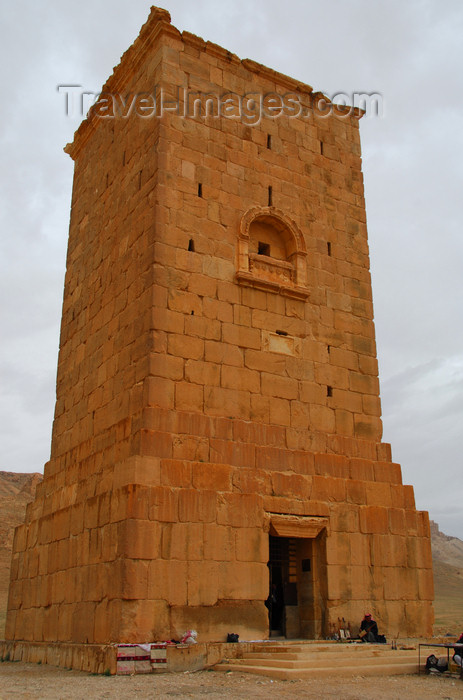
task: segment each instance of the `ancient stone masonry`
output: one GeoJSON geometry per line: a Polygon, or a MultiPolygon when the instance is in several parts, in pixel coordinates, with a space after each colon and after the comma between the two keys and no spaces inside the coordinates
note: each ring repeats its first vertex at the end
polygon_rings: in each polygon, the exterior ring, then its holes
{"type": "Polygon", "coordinates": [[[102,97],[66,148],[75,165],[51,455],[36,496],[15,536],[6,639],[100,644],[170,639],[195,626],[201,641],[221,640],[234,631],[244,640],[269,636],[268,598],[271,585],[278,595],[270,626],[289,637],[325,637],[339,617],[358,625],[366,609],[375,614],[385,634],[422,635],[432,632],[432,571],[428,515],[415,509],[413,488],[402,484],[400,465],[391,462],[390,446],[383,443],[359,135],[359,111],[329,106],[312,88],[172,26],[168,12],[152,7],[151,16],[104,86],[102,97]],[[259,120],[244,97],[262,95],[259,120]]]}

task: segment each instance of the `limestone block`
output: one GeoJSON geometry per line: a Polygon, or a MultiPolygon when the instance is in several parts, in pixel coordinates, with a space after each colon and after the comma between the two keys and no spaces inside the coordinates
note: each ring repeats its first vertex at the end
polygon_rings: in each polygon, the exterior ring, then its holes
{"type": "Polygon", "coordinates": [[[252,394],[250,401],[250,419],[255,421],[270,422],[270,397],[263,397],[259,395],[252,394]]]}
{"type": "Polygon", "coordinates": [[[353,414],[349,411],[341,409],[336,409],[335,412],[336,429],[336,433],[343,435],[354,436],[354,421],[353,414]]]}
{"type": "Polygon", "coordinates": [[[15,631],[18,630],[19,632],[19,628],[17,625],[17,610],[11,606],[9,606],[6,618],[5,629],[5,639],[10,640],[15,639],[15,631]]]}
{"type": "Polygon", "coordinates": [[[111,619],[111,614],[114,610],[114,601],[109,601],[105,598],[96,604],[95,608],[94,627],[94,639],[95,643],[107,643],[111,641],[117,641],[111,634],[111,628],[115,621],[111,619]]]}
{"type": "MultiPolygon", "coordinates": [[[[333,385],[333,394],[330,400],[330,407],[334,409],[342,409],[354,413],[361,413],[362,409],[362,396],[347,390],[340,389],[333,385]]],[[[325,397],[326,395],[326,389],[325,391],[325,397]]]]}
{"type": "Polygon", "coordinates": [[[432,569],[432,558],[430,542],[429,538],[425,537],[408,537],[406,541],[407,543],[407,562],[409,567],[421,569],[432,569]]]}
{"type": "Polygon", "coordinates": [[[401,509],[405,508],[405,504],[404,487],[400,485],[391,484],[391,494],[393,503],[396,508],[401,508],[401,509]]]}
{"type": "Polygon", "coordinates": [[[214,491],[210,490],[181,489],[178,498],[178,518],[180,522],[186,522],[190,523],[201,522],[213,522],[216,518],[216,512],[218,501],[218,496],[214,491]]]}
{"type": "Polygon", "coordinates": [[[330,528],[332,532],[348,532],[346,533],[358,532],[360,528],[359,523],[359,508],[358,506],[341,503],[330,503],[330,528]]]}
{"type": "Polygon", "coordinates": [[[335,432],[336,427],[335,424],[335,412],[331,407],[314,405],[310,405],[310,423],[311,429],[330,433],[331,432],[335,432]]]}
{"type": "Polygon", "coordinates": [[[271,476],[272,482],[272,489],[273,495],[305,500],[309,500],[311,496],[312,484],[312,476],[305,476],[288,472],[273,472],[271,476]]]}
{"type": "Polygon", "coordinates": [[[273,397],[269,397],[269,419],[271,423],[282,426],[291,426],[291,402],[286,399],[277,398],[273,397]]]}
{"type": "Polygon", "coordinates": [[[186,605],[188,601],[187,585],[189,574],[189,563],[182,561],[169,561],[161,559],[155,559],[149,563],[148,580],[148,599],[164,600],[170,605],[186,605]]]}
{"type": "Polygon", "coordinates": [[[204,556],[204,527],[203,523],[194,523],[187,522],[183,523],[176,523],[164,525],[162,532],[161,554],[163,559],[184,560],[182,561],[197,560],[201,560],[204,556]]]}
{"type": "Polygon", "coordinates": [[[111,575],[108,582],[108,588],[107,597],[111,598],[127,600],[142,600],[147,598],[149,561],[145,560],[126,559],[117,560],[111,564],[111,575]]]}
{"type": "Polygon", "coordinates": [[[172,409],[174,406],[174,398],[175,384],[173,380],[160,377],[146,377],[144,384],[144,404],[148,406],[159,406],[165,408],[172,409]]]}
{"type": "Polygon", "coordinates": [[[361,533],[349,533],[350,555],[350,563],[354,566],[364,566],[368,567],[371,565],[370,546],[369,538],[361,533]]]}
{"type": "Polygon", "coordinates": [[[377,460],[384,462],[392,462],[391,445],[387,443],[377,443],[377,460]]]}
{"type": "Polygon", "coordinates": [[[232,469],[229,465],[221,464],[215,464],[200,462],[194,462],[192,465],[192,484],[195,489],[208,489],[214,491],[230,491],[231,487],[231,479],[232,469]]]}
{"type": "Polygon", "coordinates": [[[191,462],[183,460],[161,460],[160,465],[160,480],[162,486],[181,487],[187,487],[191,486],[192,471],[191,462]]]}
{"type": "Polygon", "coordinates": [[[362,402],[363,412],[367,415],[381,417],[381,401],[379,396],[364,395],[362,398],[362,402]]]}
{"type": "Polygon", "coordinates": [[[418,523],[417,512],[414,510],[405,510],[406,531],[409,536],[414,536],[418,535],[418,523]]]}
{"type": "Polygon", "coordinates": [[[407,531],[405,516],[405,511],[401,508],[390,508],[388,513],[389,521],[389,529],[392,534],[399,535],[405,535],[407,531]]]}
{"type": "Polygon", "coordinates": [[[428,512],[424,511],[416,511],[417,521],[417,534],[421,537],[430,537],[430,529],[429,516],[428,512]]]}
{"type": "Polygon", "coordinates": [[[306,404],[299,401],[291,401],[290,405],[291,417],[291,426],[295,428],[299,428],[308,429],[309,425],[309,408],[306,404]]]}
{"type": "Polygon", "coordinates": [[[94,624],[95,604],[90,602],[78,602],[74,607],[72,618],[72,628],[71,637],[74,642],[83,643],[92,643],[94,638],[94,624]]]}
{"type": "Polygon", "coordinates": [[[188,435],[177,435],[173,437],[173,448],[172,455],[174,459],[182,459],[202,461],[207,461],[209,458],[209,439],[207,438],[188,435]]]}
{"type": "Polygon", "coordinates": [[[326,567],[327,581],[327,600],[333,600],[350,599],[351,597],[350,577],[349,576],[348,567],[337,565],[329,565],[326,567]]]}
{"type": "Polygon", "coordinates": [[[406,633],[409,636],[431,636],[434,619],[433,611],[431,603],[428,601],[422,601],[418,602],[412,601],[408,601],[405,605],[405,611],[406,633]]]}
{"type": "Polygon", "coordinates": [[[271,475],[265,470],[249,469],[243,468],[234,469],[232,475],[233,489],[241,493],[252,494],[257,493],[261,495],[267,495],[272,492],[271,475]]]}
{"type": "Polygon", "coordinates": [[[259,562],[266,564],[268,562],[269,552],[268,536],[266,532],[259,528],[237,528],[234,532],[236,544],[236,558],[238,561],[259,562]]]}
{"type": "Polygon", "coordinates": [[[347,533],[342,533],[334,532],[326,539],[326,561],[328,565],[343,566],[348,566],[351,562],[351,552],[350,535],[347,533]]]}
{"type": "Polygon", "coordinates": [[[120,623],[118,631],[118,639],[126,643],[135,643],[142,639],[148,642],[159,640],[163,640],[171,638],[169,612],[168,604],[162,600],[133,600],[129,601],[122,601],[120,616],[120,623]]]}
{"type": "Polygon", "coordinates": [[[353,601],[358,600],[363,600],[367,597],[369,589],[371,572],[370,572],[368,567],[364,566],[351,566],[349,569],[351,581],[351,597],[353,601]]]}
{"type": "Polygon", "coordinates": [[[420,600],[434,601],[434,579],[432,569],[420,569],[418,572],[418,593],[420,600]]]}
{"type": "Polygon", "coordinates": [[[404,492],[405,506],[406,509],[415,510],[416,506],[415,507],[415,502],[414,491],[413,486],[409,485],[403,485],[404,492]]]}
{"type": "Polygon", "coordinates": [[[238,367],[243,367],[244,363],[244,351],[241,347],[224,345],[222,343],[210,340],[205,340],[205,361],[219,365],[228,365],[238,367]]]}
{"type": "Polygon", "coordinates": [[[182,411],[197,410],[201,410],[204,402],[204,390],[202,386],[197,385],[186,382],[177,382],[175,386],[175,405],[176,409],[182,411]]]}
{"type": "MultiPolygon", "coordinates": [[[[189,382],[212,386],[219,386],[221,382],[221,369],[219,364],[207,361],[187,360],[185,363],[185,379],[189,382]]],[[[235,386],[230,387],[235,389],[235,386]]],[[[227,386],[227,384],[222,385],[227,386]]]]}
{"type": "Polygon", "coordinates": [[[375,480],[378,482],[384,482],[392,484],[402,484],[402,480],[401,469],[400,465],[390,462],[376,462],[374,466],[375,476],[375,480]]]}
{"type": "MultiPolygon", "coordinates": [[[[236,345],[242,348],[247,348],[257,350],[261,350],[261,334],[259,329],[255,328],[249,328],[242,326],[236,326],[232,324],[224,323],[222,329],[222,340],[227,344],[236,345]]],[[[246,292],[246,296],[251,295],[253,299],[261,293],[256,290],[247,289],[242,292],[246,292]]],[[[248,303],[243,299],[243,303],[254,308],[254,303],[248,303]]]]}
{"type": "Polygon", "coordinates": [[[243,443],[226,440],[210,439],[210,458],[211,462],[219,463],[241,467],[251,467],[255,465],[256,461],[256,449],[253,444],[243,443]]]}
{"type": "Polygon", "coordinates": [[[129,519],[118,524],[117,539],[117,546],[116,555],[119,557],[127,557],[135,559],[145,559],[150,560],[159,557],[161,548],[161,539],[162,527],[159,522],[148,520],[141,520],[129,519]]]}
{"type": "Polygon", "coordinates": [[[360,524],[360,530],[364,533],[386,534],[388,531],[388,509],[380,506],[361,506],[359,510],[360,524]]]}
{"type": "Polygon", "coordinates": [[[160,480],[160,460],[156,457],[144,457],[134,456],[118,463],[114,466],[113,483],[113,488],[119,488],[124,487],[130,484],[138,484],[147,486],[158,485],[160,480]]]}
{"type": "Polygon", "coordinates": [[[219,387],[204,387],[204,409],[207,414],[221,416],[225,413],[227,417],[246,419],[250,419],[250,396],[249,392],[219,387]]]}
{"type": "Polygon", "coordinates": [[[228,600],[243,600],[264,601],[268,596],[269,577],[267,564],[255,562],[222,562],[217,565],[218,589],[218,598],[228,600]]]}
{"type": "MultiPolygon", "coordinates": [[[[229,561],[235,558],[235,539],[234,530],[230,527],[218,525],[214,523],[206,523],[204,526],[204,558],[208,560],[221,561],[229,561]]],[[[250,532],[246,529],[243,529],[244,532],[250,532]]],[[[241,527],[237,532],[241,532],[241,527]]]]}
{"type": "Polygon", "coordinates": [[[220,568],[222,565],[214,561],[192,561],[187,564],[188,568],[187,575],[187,583],[188,605],[193,606],[203,605],[210,606],[215,605],[217,602],[220,583],[220,568]]]}
{"type": "Polygon", "coordinates": [[[349,386],[352,391],[367,394],[371,394],[375,396],[379,396],[379,382],[377,377],[351,371],[349,374],[349,386]]]}
{"type": "Polygon", "coordinates": [[[312,499],[329,502],[344,502],[346,499],[346,484],[344,479],[314,475],[312,479],[312,499]]]}
{"type": "Polygon", "coordinates": [[[219,494],[217,501],[217,523],[234,527],[258,527],[263,525],[263,519],[262,498],[254,494],[233,494],[219,494]]]}
{"type": "MultiPolygon", "coordinates": [[[[221,325],[220,321],[197,316],[192,316],[190,315],[185,318],[185,332],[188,336],[200,339],[205,343],[208,340],[220,341],[221,331],[221,325]]],[[[203,353],[200,354],[192,350],[191,359],[195,359],[199,360],[203,358],[203,353]]],[[[200,348],[197,344],[195,347],[200,348]]]]}
{"type": "Polygon", "coordinates": [[[398,536],[375,534],[370,535],[370,552],[371,562],[373,566],[402,567],[407,565],[407,557],[406,540],[404,537],[398,536]]]}
{"type": "Polygon", "coordinates": [[[346,481],[347,499],[348,502],[360,505],[366,505],[366,483],[362,481],[350,479],[346,481]]]}
{"type": "Polygon", "coordinates": [[[348,459],[340,455],[325,453],[318,453],[314,455],[315,463],[315,473],[322,476],[331,476],[341,478],[347,478],[349,474],[349,463],[348,459]]]}
{"type": "Polygon", "coordinates": [[[367,501],[367,505],[374,506],[379,506],[390,507],[392,504],[390,484],[382,482],[366,482],[365,486],[367,501]]]}
{"type": "Polygon", "coordinates": [[[140,456],[151,456],[163,458],[172,458],[172,437],[170,434],[152,430],[141,430],[138,435],[138,441],[136,442],[134,442],[134,449],[137,450],[137,443],[138,442],[138,451],[140,456]]]}
{"type": "Polygon", "coordinates": [[[355,436],[369,440],[379,442],[382,436],[382,423],[379,417],[372,416],[368,416],[364,414],[359,415],[354,415],[354,422],[355,436]]]}
{"type": "Polygon", "coordinates": [[[228,601],[221,601],[215,606],[206,608],[202,606],[192,607],[173,607],[171,612],[172,622],[172,636],[179,638],[186,629],[197,629],[200,641],[214,641],[218,639],[225,640],[230,629],[236,630],[242,641],[256,639],[262,639],[268,637],[268,611],[263,602],[247,601],[228,601]]]}
{"type": "Polygon", "coordinates": [[[284,444],[285,436],[285,430],[282,426],[268,425],[253,422],[237,420],[233,422],[233,437],[237,442],[252,443],[264,446],[280,446],[284,444]]]}

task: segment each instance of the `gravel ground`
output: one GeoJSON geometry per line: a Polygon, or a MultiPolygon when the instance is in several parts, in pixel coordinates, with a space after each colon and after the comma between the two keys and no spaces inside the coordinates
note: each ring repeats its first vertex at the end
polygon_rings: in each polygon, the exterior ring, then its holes
{"type": "Polygon", "coordinates": [[[322,700],[333,698],[347,700],[383,699],[388,700],[410,700],[463,699],[463,682],[451,677],[423,676],[364,677],[287,681],[279,681],[240,672],[221,673],[210,671],[190,673],[128,676],[95,676],[76,671],[69,671],[45,665],[3,662],[0,666],[0,700],[20,699],[47,700],[113,700],[189,698],[198,698],[206,696],[212,700],[246,700],[250,698],[281,698],[322,700]]]}

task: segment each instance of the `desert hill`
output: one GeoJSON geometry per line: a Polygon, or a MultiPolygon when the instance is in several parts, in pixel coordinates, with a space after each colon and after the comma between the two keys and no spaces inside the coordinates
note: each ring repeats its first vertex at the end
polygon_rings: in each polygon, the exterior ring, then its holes
{"type": "Polygon", "coordinates": [[[463,630],[463,598],[462,594],[463,574],[463,541],[458,538],[446,535],[439,530],[438,524],[431,520],[431,539],[434,574],[435,596],[434,608],[435,614],[435,633],[444,633],[460,634],[463,630]]]}
{"type": "MultiPolygon", "coordinates": [[[[446,634],[459,635],[463,630],[463,598],[462,594],[463,574],[463,541],[455,537],[448,536],[441,532],[437,523],[431,521],[431,538],[434,572],[435,596],[435,634],[446,634]]],[[[14,528],[23,522],[26,506],[34,497],[37,485],[43,478],[40,473],[25,474],[0,471],[0,640],[4,635],[4,626],[7,604],[10,564],[14,528]]]]}

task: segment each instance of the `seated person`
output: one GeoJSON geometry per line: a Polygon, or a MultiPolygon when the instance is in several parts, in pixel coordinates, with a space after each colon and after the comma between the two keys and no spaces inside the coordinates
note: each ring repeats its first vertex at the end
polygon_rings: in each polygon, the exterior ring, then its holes
{"type": "Polygon", "coordinates": [[[365,614],[364,618],[361,623],[359,635],[364,643],[365,642],[378,643],[379,641],[378,627],[376,621],[373,620],[371,614],[367,613],[369,614],[365,614]]]}
{"type": "Polygon", "coordinates": [[[454,663],[461,667],[462,666],[463,650],[463,633],[462,633],[456,643],[456,645],[462,645],[455,649],[455,652],[453,658],[454,663]]]}

